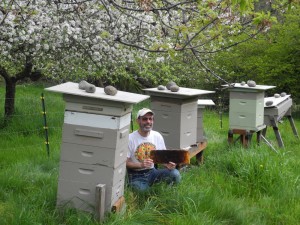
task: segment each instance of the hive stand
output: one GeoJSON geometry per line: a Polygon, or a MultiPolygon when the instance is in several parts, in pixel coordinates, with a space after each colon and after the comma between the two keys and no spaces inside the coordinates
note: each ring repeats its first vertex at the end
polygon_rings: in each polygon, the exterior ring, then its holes
{"type": "Polygon", "coordinates": [[[287,117],[290,123],[293,132],[296,137],[299,138],[297,130],[291,113],[292,99],[289,95],[284,95],[286,96],[275,98],[277,97],[268,97],[264,99],[264,122],[266,126],[263,131],[263,136],[265,136],[267,131],[267,126],[272,126],[274,132],[277,140],[278,146],[282,148],[284,147],[284,144],[279,130],[278,123],[280,122],[283,117],[287,117]],[[269,104],[265,103],[269,102],[269,104]]]}
{"type": "Polygon", "coordinates": [[[156,88],[152,88],[144,89],[145,93],[151,96],[151,108],[155,114],[155,118],[154,129],[161,133],[164,138],[167,149],[184,149],[189,151],[190,157],[196,156],[197,162],[201,163],[203,160],[202,151],[207,147],[207,141],[203,137],[202,127],[197,127],[202,125],[202,115],[198,115],[198,100],[199,96],[206,94],[214,93],[214,91],[210,91],[195,89],[180,87],[179,92],[172,92],[169,90],[159,90],[156,88]]]}
{"type": "Polygon", "coordinates": [[[57,195],[57,207],[65,206],[92,213],[101,221],[103,221],[105,212],[118,211],[125,206],[124,195],[124,184],[125,178],[128,140],[131,112],[134,104],[149,98],[149,96],[119,91],[113,96],[105,94],[103,88],[96,87],[96,93],[88,93],[84,90],[78,88],[78,83],[69,82],[45,89],[48,91],[62,93],[66,103],[62,139],[59,175],[57,195]]]}
{"type": "MultiPolygon", "coordinates": [[[[227,86],[230,93],[229,114],[229,120],[228,143],[232,144],[239,140],[244,147],[248,147],[252,137],[253,133],[257,133],[257,143],[259,144],[262,137],[261,134],[261,130],[265,128],[264,119],[264,91],[273,88],[276,86],[257,85],[254,87],[249,87],[247,84],[243,85],[239,83],[235,83],[234,85],[222,85],[227,86]],[[240,136],[234,142],[234,137],[235,133],[240,136]]],[[[266,141],[265,137],[262,139],[266,141]]]]}
{"type": "Polygon", "coordinates": [[[240,143],[246,148],[248,148],[250,143],[252,139],[252,136],[255,132],[257,136],[257,144],[260,144],[262,137],[261,133],[262,134],[261,130],[255,131],[250,131],[242,129],[230,129],[228,132],[228,143],[232,144],[239,140],[240,140],[240,143]],[[238,134],[239,136],[238,138],[234,140],[234,134],[238,134]]]}

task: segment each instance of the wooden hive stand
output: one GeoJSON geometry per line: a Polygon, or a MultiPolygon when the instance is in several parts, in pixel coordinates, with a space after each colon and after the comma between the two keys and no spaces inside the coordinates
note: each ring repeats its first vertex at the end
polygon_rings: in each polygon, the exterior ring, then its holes
{"type": "Polygon", "coordinates": [[[281,97],[274,98],[276,97],[268,97],[264,99],[265,108],[264,111],[264,122],[266,126],[267,127],[263,130],[262,134],[265,138],[268,126],[272,127],[276,137],[277,141],[279,147],[283,148],[284,144],[280,133],[278,125],[281,121],[283,117],[287,117],[290,123],[293,133],[295,137],[299,138],[299,137],[294,121],[292,117],[291,109],[292,105],[292,99],[289,94],[285,96],[281,97]],[[268,102],[273,104],[268,105],[266,104],[268,102]]]}
{"type": "Polygon", "coordinates": [[[204,160],[204,158],[203,154],[204,150],[207,146],[207,141],[205,140],[201,142],[200,142],[195,145],[191,146],[191,148],[187,151],[189,151],[189,155],[190,159],[195,156],[196,158],[197,163],[199,164],[203,164],[204,160]]]}
{"type": "Polygon", "coordinates": [[[261,130],[257,131],[246,130],[242,129],[230,129],[228,132],[228,142],[229,144],[233,144],[240,140],[240,141],[243,146],[243,147],[248,148],[250,144],[252,137],[252,136],[255,132],[257,135],[257,144],[260,144],[262,136],[261,134],[261,130]],[[234,135],[236,134],[240,136],[238,138],[234,140],[234,135]]]}

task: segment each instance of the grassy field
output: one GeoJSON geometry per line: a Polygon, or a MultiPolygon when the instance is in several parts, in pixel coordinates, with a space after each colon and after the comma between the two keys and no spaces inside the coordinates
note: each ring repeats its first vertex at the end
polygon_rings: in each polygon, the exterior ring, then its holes
{"type": "MultiPolygon", "coordinates": [[[[279,149],[272,129],[268,129],[267,138],[276,149],[277,153],[263,143],[258,147],[253,139],[250,147],[245,149],[238,143],[232,146],[227,145],[228,116],[224,113],[221,129],[219,116],[218,112],[206,110],[204,114],[204,127],[208,141],[208,145],[204,152],[204,164],[197,166],[194,159],[189,167],[182,171],[182,181],[179,185],[170,187],[163,184],[155,185],[149,192],[142,194],[137,194],[125,188],[126,209],[124,213],[111,214],[107,215],[105,224],[160,224],[181,225],[210,224],[246,225],[250,224],[265,225],[293,225],[300,224],[300,140],[294,136],[288,120],[284,119],[279,128],[286,148],[279,149]]],[[[10,120],[4,123],[2,118],[4,105],[4,86],[0,90],[0,209],[0,225],[48,225],[71,224],[86,225],[99,224],[91,215],[71,209],[60,211],[56,209],[56,196],[57,188],[61,138],[61,128],[63,121],[64,102],[59,94],[48,93],[43,91],[43,86],[22,85],[17,87],[16,115],[10,120]],[[40,95],[44,92],[49,130],[49,157],[47,153],[40,95]]],[[[300,118],[295,118],[296,126],[300,132],[300,118]]],[[[134,113],[140,107],[147,102],[135,106],[134,113]]]]}

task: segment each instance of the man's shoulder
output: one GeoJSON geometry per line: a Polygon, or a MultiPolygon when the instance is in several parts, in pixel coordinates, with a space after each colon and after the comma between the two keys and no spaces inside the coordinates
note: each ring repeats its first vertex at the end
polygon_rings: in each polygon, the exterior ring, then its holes
{"type": "Polygon", "coordinates": [[[132,132],[130,134],[129,132],[129,137],[133,137],[133,136],[137,135],[138,131],[136,130],[132,132]]]}
{"type": "Polygon", "coordinates": [[[151,135],[158,137],[162,137],[161,133],[157,131],[153,130],[151,131],[151,135]]]}

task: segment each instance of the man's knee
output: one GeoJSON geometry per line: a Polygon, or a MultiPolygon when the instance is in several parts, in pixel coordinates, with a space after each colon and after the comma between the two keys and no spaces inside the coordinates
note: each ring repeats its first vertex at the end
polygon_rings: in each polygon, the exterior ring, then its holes
{"type": "Polygon", "coordinates": [[[170,171],[170,176],[172,177],[172,181],[175,183],[179,183],[181,179],[181,177],[180,172],[176,169],[174,169],[170,171]]]}
{"type": "Polygon", "coordinates": [[[132,189],[134,189],[136,191],[143,192],[148,190],[149,189],[149,185],[147,183],[141,182],[133,182],[129,184],[132,189]]]}

